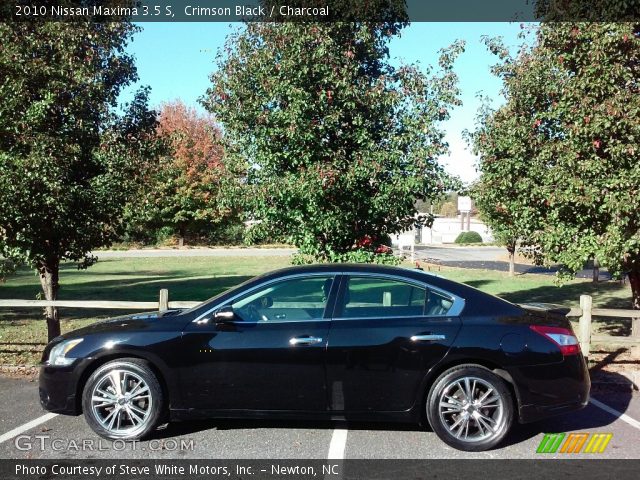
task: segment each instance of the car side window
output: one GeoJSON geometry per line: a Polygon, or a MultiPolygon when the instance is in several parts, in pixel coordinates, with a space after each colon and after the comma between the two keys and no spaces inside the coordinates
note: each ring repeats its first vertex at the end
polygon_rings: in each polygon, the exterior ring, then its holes
{"type": "Polygon", "coordinates": [[[295,278],[272,283],[235,301],[232,306],[237,317],[243,321],[252,322],[278,322],[322,320],[324,312],[334,278],[332,275],[301,278],[295,278]]]}
{"type": "Polygon", "coordinates": [[[422,316],[424,313],[426,297],[426,289],[410,283],[388,278],[350,276],[347,282],[342,301],[340,316],[346,318],[373,318],[411,316],[422,316]]]}
{"type": "Polygon", "coordinates": [[[449,297],[439,292],[429,289],[427,292],[427,297],[425,309],[425,316],[446,316],[450,311],[454,303],[451,297],[449,297]]]}

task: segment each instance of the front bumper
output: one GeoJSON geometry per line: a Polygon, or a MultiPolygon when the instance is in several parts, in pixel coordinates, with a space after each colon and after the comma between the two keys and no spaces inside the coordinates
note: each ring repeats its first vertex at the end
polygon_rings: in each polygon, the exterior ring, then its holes
{"type": "Polygon", "coordinates": [[[73,365],[67,367],[51,366],[45,363],[40,366],[39,385],[39,389],[40,403],[44,409],[56,413],[70,415],[79,415],[81,412],[81,407],[77,397],[77,390],[78,380],[76,376],[77,368],[73,365]]]}

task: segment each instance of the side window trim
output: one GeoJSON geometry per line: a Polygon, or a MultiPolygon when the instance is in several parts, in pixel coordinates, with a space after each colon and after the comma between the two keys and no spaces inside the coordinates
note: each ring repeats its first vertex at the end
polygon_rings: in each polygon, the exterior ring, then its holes
{"type": "MultiPolygon", "coordinates": [[[[324,310],[322,318],[314,320],[292,320],[284,322],[273,322],[276,323],[284,323],[317,322],[330,321],[331,317],[331,313],[336,303],[334,298],[337,294],[338,282],[342,276],[341,272],[333,271],[324,272],[302,273],[289,275],[273,279],[265,283],[260,283],[229,298],[223,302],[215,305],[194,319],[191,323],[198,323],[206,317],[211,315],[222,307],[230,305],[239,298],[252,293],[259,289],[266,288],[274,284],[298,278],[311,278],[320,276],[333,277],[333,281],[331,291],[324,310]]],[[[253,324],[261,322],[243,321],[234,321],[229,323],[253,324]]]]}
{"type": "MultiPolygon", "coordinates": [[[[375,317],[348,317],[340,316],[342,303],[351,277],[368,277],[399,281],[410,284],[426,290],[431,290],[451,299],[453,304],[446,315],[426,315],[426,300],[423,309],[422,318],[433,318],[456,317],[460,315],[464,309],[465,305],[465,300],[458,296],[440,288],[421,281],[396,275],[360,272],[354,274],[353,272],[342,272],[338,293],[336,297],[331,319],[338,321],[361,320],[375,320],[375,317]]],[[[396,316],[392,317],[384,317],[380,320],[387,318],[415,318],[415,316],[396,316]]]]}

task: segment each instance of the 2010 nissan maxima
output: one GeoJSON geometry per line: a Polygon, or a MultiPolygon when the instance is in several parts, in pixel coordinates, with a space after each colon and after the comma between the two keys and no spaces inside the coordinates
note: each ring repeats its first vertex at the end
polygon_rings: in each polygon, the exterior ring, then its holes
{"type": "Polygon", "coordinates": [[[518,306],[465,285],[412,269],[366,265],[327,264],[284,269],[256,277],[189,310],[126,316],[97,323],[56,338],[44,350],[40,379],[40,400],[46,410],[71,415],[83,413],[92,430],[109,439],[139,439],[150,433],[160,422],[209,417],[266,417],[426,422],[443,441],[459,450],[482,451],[498,445],[515,421],[530,422],[554,414],[578,410],[588,403],[590,382],[584,358],[563,310],[543,305],[518,306]]]}

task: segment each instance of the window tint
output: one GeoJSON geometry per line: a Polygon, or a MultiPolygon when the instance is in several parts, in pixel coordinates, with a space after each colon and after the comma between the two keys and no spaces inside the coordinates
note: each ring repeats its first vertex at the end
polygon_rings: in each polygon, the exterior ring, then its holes
{"type": "Polygon", "coordinates": [[[373,318],[403,316],[422,316],[424,312],[426,296],[426,289],[398,280],[382,278],[362,277],[350,277],[347,284],[342,306],[342,316],[348,318],[373,318]]]}
{"type": "Polygon", "coordinates": [[[318,277],[297,278],[269,284],[268,286],[252,293],[236,301],[232,306],[237,316],[244,321],[253,322],[277,322],[315,320],[322,319],[333,280],[333,276],[316,276],[318,277]]]}

